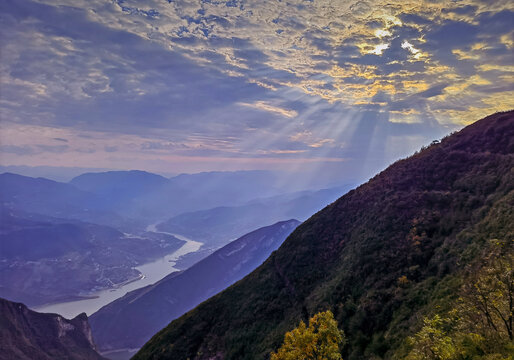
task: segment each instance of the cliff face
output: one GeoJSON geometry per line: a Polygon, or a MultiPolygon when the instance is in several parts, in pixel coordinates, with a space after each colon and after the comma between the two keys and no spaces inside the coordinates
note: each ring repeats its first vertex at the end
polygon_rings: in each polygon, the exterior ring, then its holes
{"type": "Polygon", "coordinates": [[[320,310],[331,309],[348,339],[343,355],[344,360],[392,357],[406,337],[416,331],[427,307],[440,299],[454,297],[462,281],[462,269],[474,260],[490,239],[512,239],[514,232],[514,111],[490,116],[473,124],[408,158],[397,162],[365,184],[350,192],[300,225],[265,263],[238,283],[208,300],[173,322],[151,339],[133,359],[264,359],[282,343],[284,333],[320,310]]]}
{"type": "Polygon", "coordinates": [[[104,358],[97,353],[86,314],[81,314],[70,321],[56,314],[48,314],[35,312],[29,309],[25,305],[8,301],[0,298],[0,359],[11,360],[15,359],[24,360],[32,360],[36,359],[45,360],[65,359],[76,360],[100,360],[104,358]]]}

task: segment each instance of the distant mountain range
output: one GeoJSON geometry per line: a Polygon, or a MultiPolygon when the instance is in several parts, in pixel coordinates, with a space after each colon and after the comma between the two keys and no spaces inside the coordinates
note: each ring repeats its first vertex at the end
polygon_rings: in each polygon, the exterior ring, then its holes
{"type": "Polygon", "coordinates": [[[99,173],[87,173],[74,178],[68,184],[41,178],[34,178],[8,173],[0,174],[0,296],[32,306],[80,298],[95,290],[103,289],[137,278],[140,274],[133,267],[175,251],[183,243],[172,236],[145,231],[149,226],[164,218],[171,219],[157,226],[162,231],[188,236],[203,243],[202,249],[179,260],[178,267],[184,269],[236,238],[265,225],[292,218],[305,219],[339,197],[347,189],[339,188],[316,191],[307,191],[276,195],[285,188],[275,187],[277,181],[272,173],[263,171],[216,172],[177,176],[171,179],[141,171],[114,171],[99,173]]]}
{"type": "MultiPolygon", "coordinates": [[[[170,179],[151,173],[133,170],[86,173],[75,177],[68,183],[7,173],[0,174],[0,296],[35,307],[47,304],[82,299],[99,290],[109,288],[137,278],[141,275],[134,267],[172,252],[184,242],[166,234],[147,232],[145,228],[161,219],[171,219],[158,226],[159,230],[188,236],[204,243],[200,251],[190,254],[179,260],[177,267],[185,269],[236,238],[268,224],[291,218],[305,219],[339,197],[348,187],[311,191],[291,192],[296,188],[280,185],[275,173],[266,171],[215,172],[178,175],[170,179]]],[[[223,289],[227,283],[223,283],[216,291],[223,289]]],[[[168,319],[160,327],[166,326],[168,319]]]]}
{"type": "Polygon", "coordinates": [[[159,230],[181,234],[196,240],[204,242],[210,246],[215,247],[226,243],[227,239],[234,239],[250,231],[274,222],[280,219],[288,219],[293,218],[301,221],[305,220],[324,207],[336,200],[350,189],[349,186],[313,191],[306,191],[272,197],[253,200],[245,205],[228,207],[229,206],[218,207],[211,209],[185,213],[176,216],[158,225],[159,230]]]}
{"type": "MultiPolygon", "coordinates": [[[[154,336],[132,359],[197,359],[264,359],[282,343],[284,334],[319,311],[331,310],[348,339],[342,355],[345,360],[406,358],[407,335],[415,334],[423,325],[423,317],[457,305],[461,287],[467,284],[465,275],[469,269],[475,269],[489,254],[487,248],[493,239],[504,241],[511,260],[513,255],[514,215],[514,111],[487,117],[401,161],[395,163],[366,183],[351,191],[300,225],[262,265],[243,279],[176,320],[154,336]]],[[[427,324],[424,328],[427,341],[438,336],[427,324]]],[[[446,336],[443,329],[440,336],[446,336]]]]}
{"type": "MultiPolygon", "coordinates": [[[[181,214],[220,207],[244,206],[253,201],[297,191],[282,184],[273,172],[258,171],[214,172],[181,175],[168,179],[156,174],[135,171],[115,171],[83,174],[74,178],[68,183],[62,183],[42,178],[33,178],[10,173],[0,174],[0,202],[5,208],[60,218],[73,219],[110,226],[130,232],[143,229],[149,224],[168,219],[181,214]]],[[[308,208],[304,213],[319,210],[319,204],[308,208]]],[[[272,220],[277,221],[287,219],[280,217],[272,220]]],[[[219,234],[222,238],[229,239],[225,234],[219,234]]],[[[322,200],[327,195],[321,194],[322,200]]]]}
{"type": "Polygon", "coordinates": [[[79,315],[72,320],[68,320],[56,314],[46,314],[38,313],[28,309],[24,304],[12,302],[0,298],[0,360],[54,360],[58,359],[77,360],[106,360],[97,353],[88,322],[87,316],[83,314],[79,315]]]}
{"type": "Polygon", "coordinates": [[[125,206],[130,205],[130,201],[151,192],[160,191],[160,189],[169,183],[169,179],[158,175],[142,171],[133,170],[131,171],[113,171],[97,173],[86,173],[72,179],[69,183],[79,189],[96,195],[102,198],[105,202],[110,204],[115,209],[119,209],[125,206]]]}
{"type": "Polygon", "coordinates": [[[240,205],[259,197],[273,196],[289,191],[276,187],[278,180],[274,173],[266,171],[237,171],[235,172],[212,172],[193,174],[183,174],[170,179],[158,178],[153,174],[140,172],[116,173],[111,172],[92,174],[85,174],[72,180],[70,184],[79,184],[82,189],[88,189],[97,193],[113,193],[118,195],[116,206],[113,210],[125,217],[146,219],[152,222],[165,219],[186,212],[208,209],[219,206],[231,206],[240,205]],[[116,180],[124,178],[123,183],[116,180]],[[114,192],[111,189],[121,189],[114,192]]]}
{"type": "Polygon", "coordinates": [[[100,196],[77,189],[75,186],[50,180],[43,178],[34,178],[8,173],[0,174],[0,205],[7,210],[15,210],[33,214],[38,214],[50,217],[73,219],[107,225],[114,225],[119,226],[123,225],[124,220],[120,215],[109,209],[109,204],[103,200],[100,196]]]}
{"type": "Polygon", "coordinates": [[[117,349],[136,348],[141,346],[156,332],[165,326],[172,320],[183,314],[205,300],[239,280],[259,266],[268,256],[280,246],[285,239],[300,223],[296,220],[289,220],[258,229],[236,240],[225,246],[183,272],[171,274],[155,284],[133,291],[104,307],[90,317],[94,338],[102,351],[117,349]]]}

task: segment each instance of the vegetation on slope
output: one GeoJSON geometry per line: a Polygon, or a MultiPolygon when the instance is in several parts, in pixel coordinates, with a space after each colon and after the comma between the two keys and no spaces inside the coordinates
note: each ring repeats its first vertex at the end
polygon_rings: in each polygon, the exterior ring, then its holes
{"type": "Polygon", "coordinates": [[[344,344],[344,333],[339,329],[331,311],[325,311],[317,314],[310,318],[308,327],[302,320],[298,327],[285,334],[283,345],[279,348],[277,352],[271,354],[271,360],[342,360],[340,352],[340,345],[344,344]]]}
{"type": "Polygon", "coordinates": [[[510,360],[514,358],[513,318],[514,294],[514,240],[505,241],[494,239],[484,249],[476,261],[466,269],[465,280],[460,290],[458,299],[453,302],[453,308],[449,311],[442,312],[436,306],[431,310],[436,313],[433,317],[424,317],[422,328],[413,336],[407,338],[406,347],[398,351],[397,358],[412,360],[460,360],[473,359],[510,360]]]}
{"type": "Polygon", "coordinates": [[[514,170],[514,112],[494,114],[404,160],[399,161],[365,184],[347,194],[302,224],[264,264],[244,279],[173,322],[155,336],[140,351],[134,359],[264,359],[281,344],[284,333],[319,311],[330,309],[347,336],[347,343],[342,356],[346,360],[396,357],[405,347],[405,338],[421,330],[424,316],[430,316],[433,308],[450,311],[459,295],[467,265],[474,263],[491,239],[513,240],[514,170]]]}

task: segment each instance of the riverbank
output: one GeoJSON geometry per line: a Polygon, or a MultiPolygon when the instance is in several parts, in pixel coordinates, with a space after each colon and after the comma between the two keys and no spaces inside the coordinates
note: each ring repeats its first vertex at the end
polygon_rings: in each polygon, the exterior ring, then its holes
{"type": "Polygon", "coordinates": [[[180,235],[161,232],[156,229],[157,224],[149,225],[147,230],[158,233],[163,233],[174,236],[181,240],[185,241],[185,244],[177,250],[169,254],[154,261],[135,267],[141,274],[140,278],[132,281],[126,282],[123,285],[101,290],[90,294],[84,295],[87,299],[68,301],[35,307],[32,309],[39,312],[52,313],[59,314],[66,318],[70,319],[83,312],[85,312],[88,316],[100,309],[102,307],[123,296],[128,292],[155,283],[171,273],[180,270],[174,266],[180,257],[198,251],[203,244],[180,235]]]}

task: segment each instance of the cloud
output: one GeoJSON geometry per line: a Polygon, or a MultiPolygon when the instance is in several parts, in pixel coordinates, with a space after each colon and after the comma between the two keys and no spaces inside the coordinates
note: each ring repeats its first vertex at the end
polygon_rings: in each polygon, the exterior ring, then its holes
{"type": "Polygon", "coordinates": [[[32,147],[25,145],[26,146],[8,145],[0,145],[0,151],[4,153],[20,155],[32,155],[36,153],[36,152],[32,147]]]}
{"type": "Polygon", "coordinates": [[[105,168],[134,157],[143,164],[156,155],[164,163],[174,156],[183,158],[300,157],[379,160],[371,151],[382,151],[392,159],[398,152],[390,149],[406,149],[397,137],[402,135],[419,144],[491,112],[510,108],[512,103],[513,8],[509,2],[468,0],[458,1],[330,1],[248,2],[132,0],[106,2],[99,0],[57,0],[23,1],[5,0],[0,5],[0,22],[4,25],[0,53],[0,118],[11,130],[1,134],[3,161],[26,161],[31,156],[42,161],[54,161],[40,154],[51,152],[65,162],[75,157],[89,163],[103,159],[105,168]],[[27,127],[47,131],[42,135],[26,131],[27,127]]]}
{"type": "Polygon", "coordinates": [[[280,115],[287,118],[293,118],[297,116],[298,112],[294,110],[286,109],[279,107],[263,101],[258,101],[254,103],[242,103],[244,102],[238,103],[238,104],[242,106],[256,109],[280,115]]]}
{"type": "Polygon", "coordinates": [[[104,150],[109,153],[112,153],[118,151],[118,147],[116,146],[104,146],[104,150]]]}
{"type": "Polygon", "coordinates": [[[53,145],[37,144],[33,146],[29,145],[16,146],[18,145],[4,145],[0,146],[0,152],[26,156],[24,155],[32,155],[44,153],[60,153],[69,149],[69,146],[65,145],[53,145]]]}
{"type": "Polygon", "coordinates": [[[42,152],[57,153],[59,153],[65,151],[69,149],[69,146],[67,145],[51,145],[39,144],[35,146],[42,152]]]}

